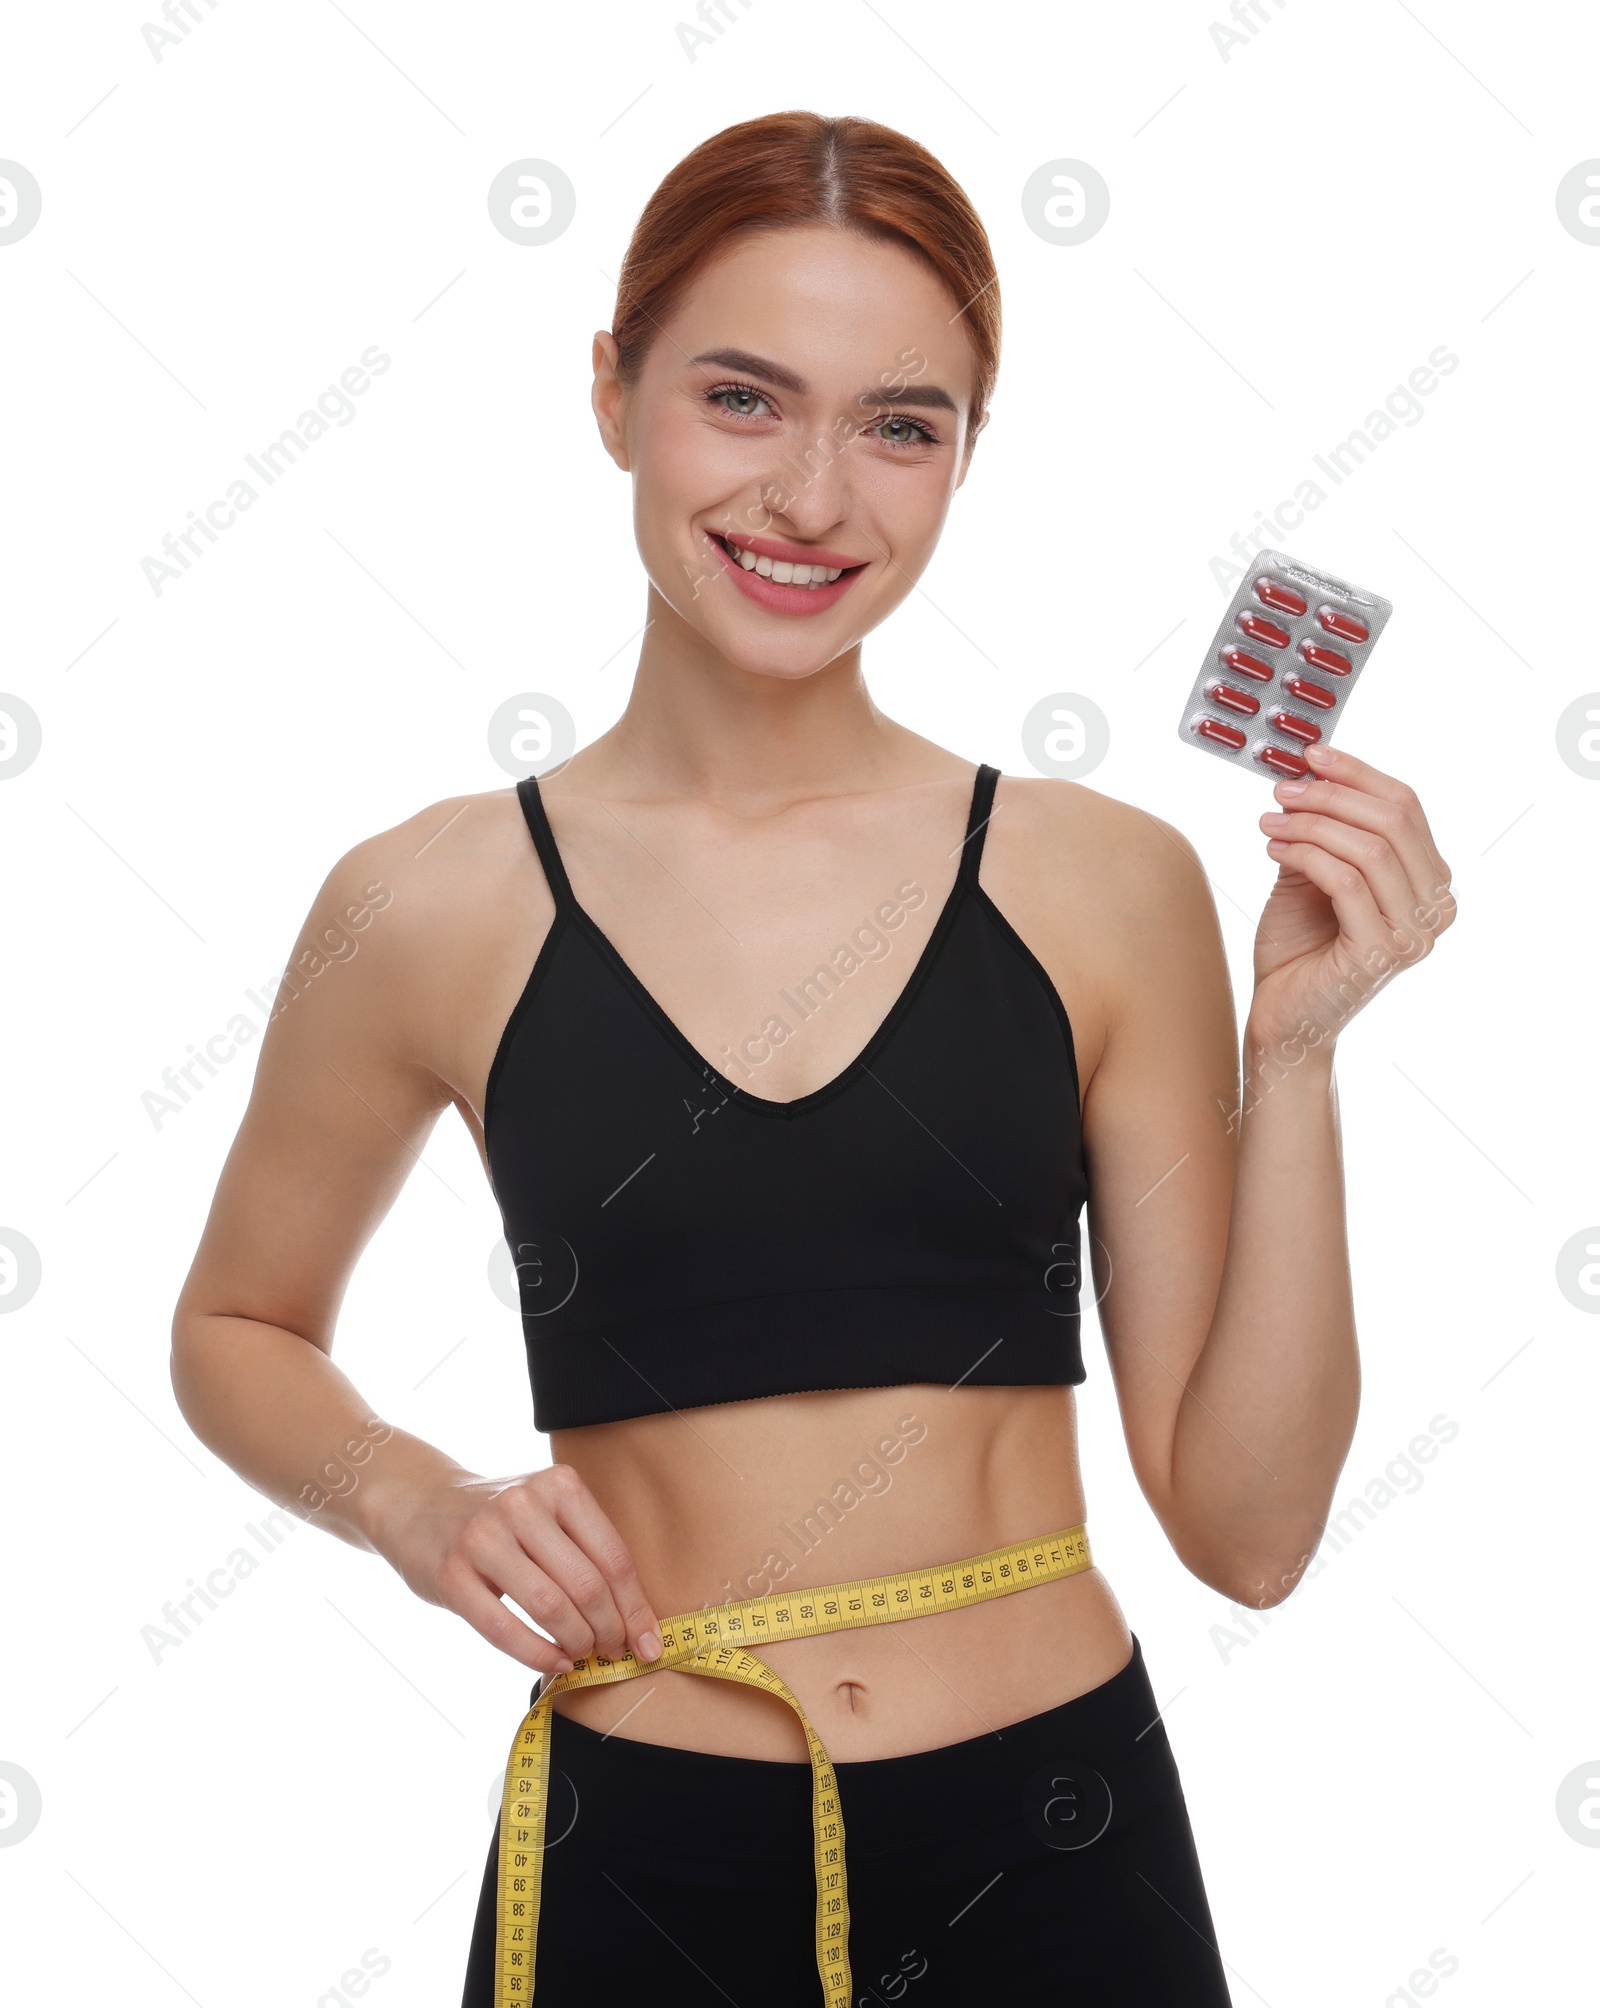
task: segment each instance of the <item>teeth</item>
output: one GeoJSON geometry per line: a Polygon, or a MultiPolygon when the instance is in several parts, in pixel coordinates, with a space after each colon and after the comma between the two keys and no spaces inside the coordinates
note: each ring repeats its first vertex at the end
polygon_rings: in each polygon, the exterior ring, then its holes
{"type": "Polygon", "coordinates": [[[843,569],[815,565],[797,564],[786,561],[775,561],[764,555],[758,556],[745,547],[729,547],[743,569],[752,570],[779,583],[810,588],[835,581],[840,577],[843,569]]]}

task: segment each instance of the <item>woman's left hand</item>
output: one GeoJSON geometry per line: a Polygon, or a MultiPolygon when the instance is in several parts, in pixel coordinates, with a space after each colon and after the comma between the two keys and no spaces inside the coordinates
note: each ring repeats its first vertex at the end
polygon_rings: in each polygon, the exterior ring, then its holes
{"type": "Polygon", "coordinates": [[[1265,905],[1255,944],[1256,988],[1249,1015],[1250,1036],[1257,1044],[1294,1037],[1310,1020],[1330,1041],[1367,996],[1396,972],[1424,958],[1456,913],[1448,866],[1441,857],[1415,792],[1403,783],[1337,747],[1306,749],[1312,775],[1302,783],[1277,783],[1278,808],[1259,819],[1281,871],[1265,905]]]}

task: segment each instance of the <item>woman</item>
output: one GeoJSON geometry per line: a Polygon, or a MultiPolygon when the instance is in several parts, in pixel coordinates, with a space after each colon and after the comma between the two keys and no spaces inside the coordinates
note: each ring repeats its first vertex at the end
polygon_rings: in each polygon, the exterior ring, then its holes
{"type": "MultiPolygon", "coordinates": [[[[1084,2002],[1218,2004],[1229,1999],[1179,1783],[1139,1648],[1104,1577],[1078,1560],[1012,1594],[760,1645],[769,1687],[684,1676],[672,1620],[871,1577],[899,1578],[1083,1526],[1074,1428],[1081,1207],[1088,1201],[1099,1311],[1135,1474],[1181,1561],[1220,1594],[1263,1607],[1289,1595],[1316,1547],[1357,1416],[1358,1385],[1331,1055],[1343,1019],[1450,921],[1449,877],[1412,790],[1339,749],[1260,821],[1279,869],[1258,935],[1241,1096],[1228,972],[1202,865],[1172,826],[1086,787],[974,765],[882,715],[862,683],[861,644],[924,572],[985,420],[1000,317],[988,241],[963,193],[920,146],[872,122],[792,113],[731,127],[679,163],[644,210],[623,269],[615,329],[595,336],[593,403],[605,449],[630,476],[650,613],[630,702],[616,726],[540,782],[436,804],[342,857],[319,892],[297,952],[359,929],[359,948],[277,1017],[174,1324],[174,1385],[193,1427],[257,1487],[390,1561],[408,1585],[538,1675],[551,1778],[534,1915],[491,1846],[463,2001],[570,2001],[619,1983],[658,2003],[1013,1999],[1031,1982],[1084,2002]],[[448,1102],[478,1139],[517,1263],[538,1426],[551,1434],[549,1467],[490,1478],[377,1418],[328,1356],[348,1274],[448,1102]],[[831,1758],[849,1892],[822,1899],[811,1761],[831,1758]]],[[[1007,555],[1045,547],[1049,524],[1003,527],[1007,555]]]]}

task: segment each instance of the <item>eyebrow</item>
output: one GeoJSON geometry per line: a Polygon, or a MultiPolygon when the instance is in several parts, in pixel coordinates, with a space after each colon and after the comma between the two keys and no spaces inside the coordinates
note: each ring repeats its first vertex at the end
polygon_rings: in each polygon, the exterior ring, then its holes
{"type": "MultiPolygon", "coordinates": [[[[691,359],[691,365],[707,364],[731,369],[762,378],[779,388],[800,396],[810,395],[810,387],[805,379],[776,362],[738,349],[727,348],[706,352],[691,359]]],[[[879,385],[857,394],[860,405],[908,403],[958,413],[959,408],[949,393],[937,386],[905,382],[896,388],[879,385]]]]}

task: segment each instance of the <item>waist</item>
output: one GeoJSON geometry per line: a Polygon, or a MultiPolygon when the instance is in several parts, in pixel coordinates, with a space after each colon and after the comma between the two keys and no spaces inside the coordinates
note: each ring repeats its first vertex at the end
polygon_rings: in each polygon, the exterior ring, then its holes
{"type": "MultiPolygon", "coordinates": [[[[1080,1525],[1045,1533],[993,1550],[864,1580],[849,1580],[666,1618],[661,1623],[662,1667],[781,1700],[805,1731],[809,1758],[817,1970],[825,2003],[843,2008],[852,2001],[845,1818],[836,1764],[799,1695],[770,1663],[770,1654],[833,1633],[941,1618],[1025,1591],[1035,1595],[1092,1567],[1086,1529],[1080,1525]]],[[[496,2008],[526,2008],[533,1998],[550,1798],[554,1700],[566,1692],[632,1683],[644,1674],[630,1650],[614,1660],[592,1653],[540,1689],[513,1741],[504,1782],[497,1857],[496,2008]]],[[[968,1738],[969,1759],[979,1745],[968,1738]]]]}
{"type": "MultiPolygon", "coordinates": [[[[1058,1777],[1066,1754],[1107,1769],[1105,1752],[1120,1751],[1126,1767],[1113,1788],[1125,1818],[1141,1781],[1130,1766],[1147,1758],[1157,1786],[1172,1762],[1137,1638],[1131,1638],[1128,1657],[1104,1679],[1078,1695],[1007,1724],[1000,1736],[984,1730],[922,1750],[864,1762],[842,1757],[829,1746],[849,1827],[850,1860],[947,1855],[954,1807],[965,1835],[990,1837],[1010,1832],[1035,1856],[1039,1843],[1025,1818],[1027,1786],[1045,1765],[1058,1777]]],[[[726,1862],[782,1862],[798,1880],[806,1875],[811,1845],[809,1764],[753,1761],[600,1734],[564,1718],[553,1725],[552,1762],[560,1773],[553,1796],[553,1832],[562,1833],[577,1808],[605,1834],[608,1853],[659,1860],[663,1849],[726,1862]],[[720,1818],[684,1826],[683,1807],[716,1803],[720,1818]]]]}
{"type": "MultiPolygon", "coordinates": [[[[1127,1664],[1133,1639],[1104,1575],[1090,1565],[1071,1575],[1033,1583],[1026,1595],[1015,1594],[807,1637],[784,1638],[771,1627],[746,1643],[788,1685],[831,1754],[840,1762],[868,1762],[928,1751],[999,1730],[1096,1689],[1127,1664]]],[[[691,1678],[665,1666],[610,1685],[555,1689],[552,1710],[597,1735],[708,1755],[799,1765],[808,1763],[808,1740],[796,1714],[750,1686],[691,1678]]]]}

